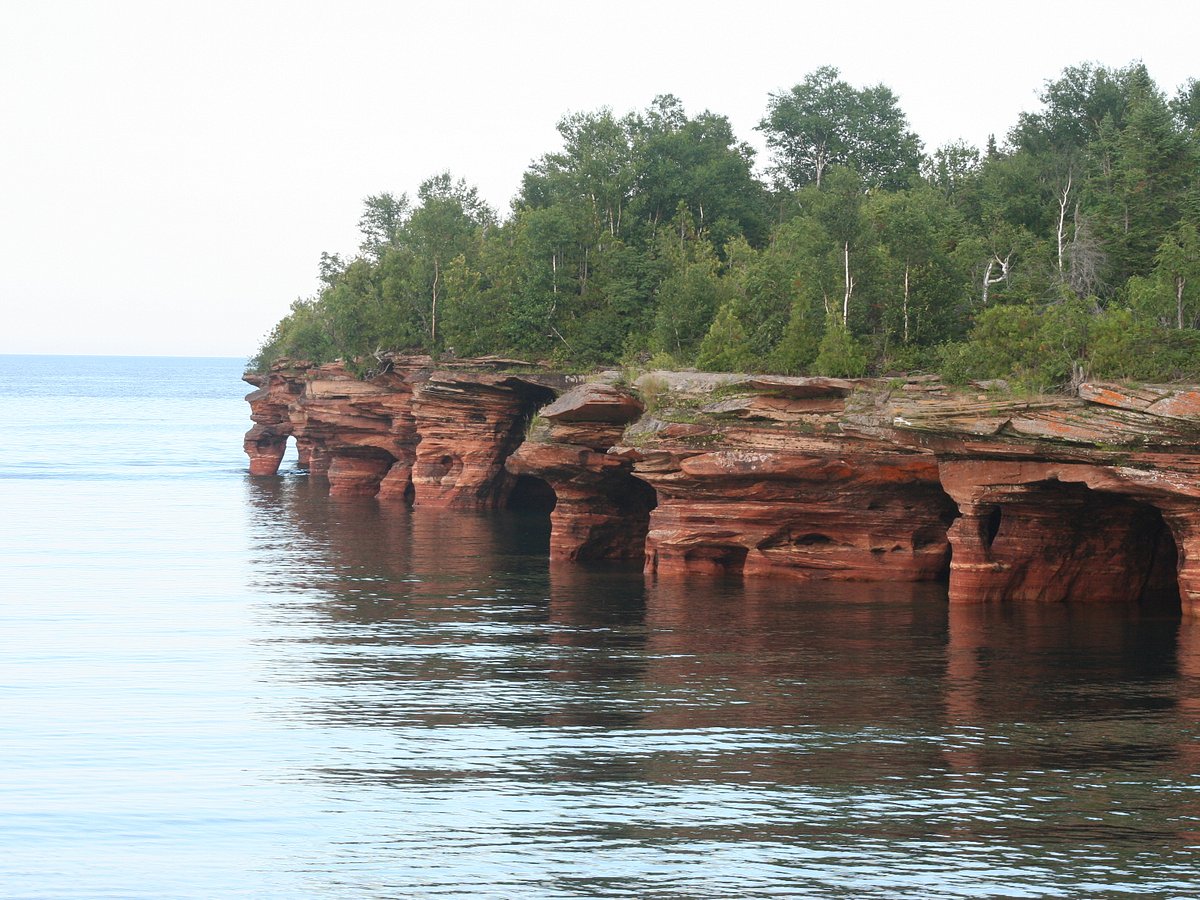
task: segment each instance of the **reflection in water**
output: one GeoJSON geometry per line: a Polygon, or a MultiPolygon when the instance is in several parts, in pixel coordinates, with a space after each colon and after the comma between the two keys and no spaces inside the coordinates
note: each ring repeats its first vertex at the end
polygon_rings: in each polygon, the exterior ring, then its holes
{"type": "Polygon", "coordinates": [[[327,895],[376,884],[374,897],[477,894],[500,896],[1093,896],[1108,891],[1184,897],[1200,873],[1196,858],[1200,663],[1196,626],[1171,617],[1106,608],[948,606],[940,587],[832,585],[714,579],[647,581],[637,569],[546,564],[547,526],[541,517],[443,512],[325,498],[322,485],[296,479],[248,482],[260,587],[277,599],[265,611],[262,678],[271,709],[298,737],[297,774],[338,816],[316,878],[327,895]]]}

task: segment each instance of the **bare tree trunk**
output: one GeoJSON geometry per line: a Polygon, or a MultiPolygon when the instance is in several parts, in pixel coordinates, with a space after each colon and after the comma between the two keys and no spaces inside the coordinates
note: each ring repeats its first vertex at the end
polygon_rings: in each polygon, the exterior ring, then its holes
{"type": "Polygon", "coordinates": [[[987,305],[990,285],[1006,282],[1008,277],[1012,251],[1002,259],[995,253],[988,262],[984,274],[982,288],[982,304],[987,305]],[[992,273],[996,265],[1000,265],[1000,273],[993,278],[992,273]]]}
{"type": "Polygon", "coordinates": [[[848,328],[848,307],[854,286],[854,282],[851,276],[850,271],[848,242],[844,242],[845,290],[843,304],[843,326],[848,328]]]}
{"type": "Polygon", "coordinates": [[[1175,282],[1177,299],[1177,325],[1180,330],[1184,329],[1184,307],[1183,298],[1186,280],[1183,276],[1176,276],[1175,282]]]}
{"type": "Polygon", "coordinates": [[[432,288],[431,319],[431,342],[434,346],[431,350],[436,347],[437,335],[437,318],[438,288],[440,276],[440,268],[438,256],[434,254],[434,276],[432,288]]]}
{"type": "Polygon", "coordinates": [[[826,156],[824,146],[818,149],[815,161],[815,176],[816,188],[820,188],[824,169],[826,164],[826,156]]]}
{"type": "Polygon", "coordinates": [[[904,343],[909,344],[909,308],[910,286],[910,266],[906,260],[904,276],[903,314],[904,336],[904,343]]]}
{"type": "Polygon", "coordinates": [[[1059,279],[1062,280],[1064,271],[1065,216],[1065,214],[1072,185],[1072,173],[1068,171],[1067,183],[1059,196],[1059,203],[1060,211],[1058,219],[1057,236],[1057,262],[1059,279]]]}

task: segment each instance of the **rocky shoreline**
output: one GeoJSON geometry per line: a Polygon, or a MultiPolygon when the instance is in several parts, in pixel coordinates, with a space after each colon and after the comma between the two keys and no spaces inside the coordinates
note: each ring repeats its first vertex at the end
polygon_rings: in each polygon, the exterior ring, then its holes
{"type": "Polygon", "coordinates": [[[312,366],[281,359],[266,375],[249,374],[252,427],[244,440],[252,475],[275,475],[291,437],[304,467],[328,479],[330,493],[448,508],[485,509],[530,503],[550,510],[552,560],[643,559],[647,573],[667,577],[699,573],[853,581],[915,582],[948,578],[951,602],[1178,599],[1185,613],[1200,614],[1200,387],[1084,384],[1077,397],[1014,398],[980,387],[955,392],[931,377],[844,380],[651,371],[626,384],[619,372],[571,377],[503,358],[445,361],[395,355],[372,377],[360,380],[338,364],[312,366]]]}

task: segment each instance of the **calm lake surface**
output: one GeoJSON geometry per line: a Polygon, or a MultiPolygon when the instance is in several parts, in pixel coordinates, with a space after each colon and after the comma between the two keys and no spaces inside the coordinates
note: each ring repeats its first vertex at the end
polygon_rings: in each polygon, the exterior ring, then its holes
{"type": "Polygon", "coordinates": [[[249,479],[240,439],[248,424],[240,360],[0,357],[0,895],[6,898],[809,897],[1200,897],[1200,627],[1170,614],[1076,607],[949,609],[942,587],[837,586],[707,580],[648,583],[637,570],[548,566],[548,525],[537,516],[442,513],[327,498],[321,483],[291,471],[276,479],[249,479]]]}

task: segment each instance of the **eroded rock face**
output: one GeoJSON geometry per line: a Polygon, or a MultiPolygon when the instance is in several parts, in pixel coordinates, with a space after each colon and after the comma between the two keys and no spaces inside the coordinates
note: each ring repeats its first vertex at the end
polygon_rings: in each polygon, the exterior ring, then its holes
{"type": "Polygon", "coordinates": [[[328,476],[331,496],[375,496],[394,466],[401,472],[410,472],[415,455],[414,449],[419,439],[411,413],[413,392],[429,371],[429,358],[415,357],[396,361],[388,371],[369,380],[360,380],[335,363],[308,372],[304,392],[291,411],[293,432],[302,451],[307,449],[307,464],[311,471],[328,476]]]}
{"type": "Polygon", "coordinates": [[[410,499],[426,505],[483,509],[503,502],[509,484],[502,465],[521,439],[525,422],[539,406],[554,399],[560,379],[547,376],[543,385],[536,376],[518,377],[485,370],[511,361],[463,360],[456,371],[435,370],[430,357],[386,357],[380,374],[360,380],[338,363],[315,366],[282,361],[265,376],[246,376],[260,388],[248,396],[255,425],[246,436],[245,447],[251,461],[251,475],[275,474],[290,436],[296,439],[301,465],[328,478],[331,495],[377,497],[383,500],[410,499]]]}
{"type": "Polygon", "coordinates": [[[249,396],[254,424],[245,441],[252,474],[274,473],[290,436],[296,439],[302,463],[328,475],[331,493],[400,499],[431,506],[480,509],[503,505],[514,486],[540,486],[531,493],[553,502],[551,556],[563,560],[641,557],[656,577],[699,572],[812,579],[911,582],[949,577],[951,601],[1108,602],[1179,596],[1185,609],[1200,614],[1200,389],[1154,386],[1083,385],[1078,398],[1003,399],[982,384],[970,393],[950,394],[936,379],[856,380],[650,372],[633,391],[602,382],[568,389],[564,379],[514,374],[473,360],[436,371],[426,357],[394,357],[376,377],[359,381],[338,365],[309,367],[284,361],[265,376],[247,377],[258,388],[249,396]]]}
{"type": "Polygon", "coordinates": [[[657,501],[652,488],[632,476],[633,460],[607,452],[621,438],[627,424],[637,419],[645,409],[641,401],[630,392],[604,384],[587,384],[571,390],[538,413],[547,424],[510,457],[505,466],[514,476],[540,478],[553,489],[556,500],[551,516],[551,557],[557,560],[642,558],[650,514],[657,501]]]}
{"type": "Polygon", "coordinates": [[[859,383],[835,379],[759,378],[745,385],[752,391],[721,399],[701,398],[690,417],[686,406],[665,411],[666,416],[697,420],[664,425],[624,451],[635,458],[634,474],[653,485],[659,496],[647,539],[646,570],[662,576],[698,572],[785,576],[813,580],[881,580],[910,582],[937,579],[946,572],[950,552],[946,534],[955,506],[940,488],[934,456],[849,431],[843,426],[859,383]]]}
{"type": "Polygon", "coordinates": [[[1194,412],[1196,390],[1154,386],[1132,389],[1111,385],[1084,385],[1078,398],[905,409],[897,437],[933,451],[938,456],[941,482],[962,513],[950,532],[953,551],[949,597],[953,602],[1030,601],[1146,602],[1179,598],[1185,610],[1200,613],[1200,424],[1194,412]]]}
{"type": "Polygon", "coordinates": [[[533,411],[552,399],[555,392],[537,384],[512,376],[449,373],[438,372],[418,388],[412,402],[412,415],[420,438],[411,472],[415,503],[427,506],[478,509],[502,507],[514,483],[503,468],[506,460],[524,439],[524,432],[533,411]]]}
{"type": "Polygon", "coordinates": [[[251,408],[251,419],[254,424],[244,438],[244,449],[249,458],[250,475],[263,476],[276,474],[285,453],[288,438],[292,433],[290,411],[303,391],[303,372],[307,370],[307,364],[294,364],[289,360],[280,360],[266,375],[248,374],[243,379],[257,388],[245,397],[251,408]]]}
{"type": "Polygon", "coordinates": [[[1172,599],[1176,592],[1177,547],[1171,529],[1160,510],[1135,488],[1132,492],[1101,467],[1023,462],[944,462],[943,480],[964,512],[951,531],[954,550],[951,581],[954,599],[964,601],[1002,600],[1056,602],[1078,598],[1093,602],[1120,602],[1142,599],[1172,599]]]}
{"type": "Polygon", "coordinates": [[[1148,602],[1181,596],[1184,608],[1200,614],[1200,400],[1196,388],[1083,386],[1079,397],[1020,400],[948,393],[936,380],[743,379],[707,387],[685,378],[661,409],[628,430],[624,456],[635,458],[635,474],[653,485],[659,496],[647,540],[646,570],[666,575],[693,571],[851,580],[918,581],[949,574],[951,602],[1020,601],[1148,602]]]}

